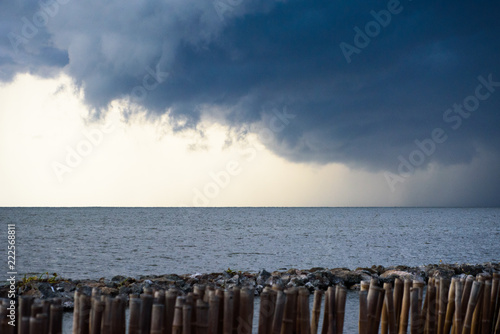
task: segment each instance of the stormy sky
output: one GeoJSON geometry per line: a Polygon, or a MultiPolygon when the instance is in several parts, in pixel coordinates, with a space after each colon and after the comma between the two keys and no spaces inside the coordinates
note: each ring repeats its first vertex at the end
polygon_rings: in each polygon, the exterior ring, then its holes
{"type": "MultiPolygon", "coordinates": [[[[134,138],[133,125],[142,126],[142,131],[167,132],[172,139],[189,137],[191,141],[167,163],[189,170],[198,183],[175,183],[160,171],[152,172],[143,166],[122,175],[147,175],[164,178],[164,187],[185,192],[184,203],[195,205],[403,205],[500,206],[500,19],[500,3],[492,1],[468,1],[440,2],[421,0],[358,1],[228,0],[100,1],[46,0],[0,2],[0,94],[11,86],[10,104],[1,101],[5,129],[13,129],[22,119],[6,116],[8,112],[17,113],[30,98],[28,85],[18,89],[22,75],[34,88],[55,79],[54,91],[46,93],[50,101],[60,91],[80,99],[85,128],[104,123],[117,103],[123,131],[120,142],[134,138]],[[258,166],[269,166],[267,174],[247,168],[237,182],[218,184],[209,169],[193,169],[189,155],[213,149],[220,153],[255,142],[262,146],[258,166]],[[272,189],[273,194],[287,199],[263,201],[253,183],[272,189]],[[209,181],[219,185],[220,200],[208,201],[215,192],[209,181]],[[278,183],[263,181],[283,173],[289,176],[278,183]],[[241,201],[224,200],[223,189],[233,198],[239,196],[241,201]],[[295,181],[296,187],[284,186],[295,181]]],[[[77,148],[82,139],[74,138],[58,144],[60,155],[52,154],[43,168],[53,178],[42,186],[51,188],[59,195],[83,185],[66,183],[67,189],[62,191],[59,175],[69,176],[66,146],[77,148]]],[[[213,170],[226,168],[228,156],[207,155],[195,161],[208,161],[213,170]]],[[[144,159],[146,165],[168,158],[172,152],[159,150],[144,159]]],[[[2,164],[16,165],[14,153],[4,147],[2,164]]],[[[24,202],[18,194],[15,201],[3,200],[4,205],[46,203],[34,199],[24,202]]],[[[173,200],[140,202],[145,205],[176,205],[173,200]]],[[[11,195],[26,185],[10,181],[11,195]]],[[[2,140],[17,146],[16,139],[4,134],[2,140]]],[[[156,187],[153,180],[145,183],[143,191],[156,187]]],[[[67,204],[83,204],[75,194],[67,204]]],[[[132,205],[136,202],[118,201],[112,205],[132,205]]],[[[115,152],[120,144],[100,149],[115,152]]],[[[23,123],[34,120],[27,111],[23,123]]],[[[101,169],[114,163],[103,159],[101,169]]],[[[253,152],[247,148],[246,162],[253,152]]],[[[49,127],[54,118],[47,115],[49,127]]],[[[45,118],[38,112],[35,119],[45,118]]]]}

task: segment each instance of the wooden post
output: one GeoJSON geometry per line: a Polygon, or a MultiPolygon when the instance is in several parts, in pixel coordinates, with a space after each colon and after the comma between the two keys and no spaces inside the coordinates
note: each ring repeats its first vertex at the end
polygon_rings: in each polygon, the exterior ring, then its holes
{"type": "Polygon", "coordinates": [[[277,293],[276,303],[275,308],[272,327],[272,334],[280,334],[281,332],[283,317],[286,300],[286,296],[283,291],[279,290],[277,293]]]}
{"type": "Polygon", "coordinates": [[[399,327],[399,334],[407,334],[408,324],[409,315],[410,303],[410,289],[411,281],[407,279],[404,282],[403,300],[401,310],[400,322],[399,327]]]}
{"type": "Polygon", "coordinates": [[[113,334],[125,334],[125,310],[124,303],[120,296],[118,296],[113,299],[112,300],[112,310],[111,333],[113,334]]]}
{"type": "Polygon", "coordinates": [[[105,302],[105,306],[102,319],[101,329],[101,333],[111,333],[112,317],[112,298],[109,296],[101,296],[101,301],[105,302]]]}
{"type": "Polygon", "coordinates": [[[399,326],[401,314],[403,296],[404,292],[404,285],[403,281],[399,278],[395,278],[394,289],[394,296],[393,300],[395,315],[395,324],[396,330],[399,334],[399,326]]]}
{"type": "MultiPolygon", "coordinates": [[[[224,303],[223,326],[223,331],[222,329],[223,334],[232,334],[233,329],[234,317],[234,291],[230,290],[226,290],[225,292],[224,290],[224,303]]],[[[261,304],[262,302],[262,294],[261,296],[261,304]]],[[[259,326],[259,332],[260,330],[260,324],[259,326]]]]}
{"type": "MultiPolygon", "coordinates": [[[[164,316],[165,310],[164,312],[165,307],[163,303],[155,303],[152,307],[152,312],[151,329],[150,334],[161,334],[163,333],[164,323],[164,316]]],[[[160,293],[164,296],[165,296],[164,292],[160,293]]],[[[156,300],[161,302],[161,298],[160,300],[156,300]]]]}
{"type": "Polygon", "coordinates": [[[321,305],[323,292],[320,290],[315,290],[314,293],[314,297],[312,314],[311,325],[311,334],[317,334],[320,315],[321,309],[321,305]]]}
{"type": "Polygon", "coordinates": [[[483,284],[481,281],[474,281],[472,287],[471,291],[470,296],[468,299],[468,304],[462,332],[464,334],[470,334],[471,331],[472,319],[475,307],[476,307],[480,294],[483,284]]]}
{"type": "Polygon", "coordinates": [[[359,334],[369,334],[368,331],[368,310],[367,299],[368,291],[366,290],[361,290],[359,293],[359,313],[358,328],[359,334]]]}
{"type": "MultiPolygon", "coordinates": [[[[151,320],[153,300],[154,298],[152,294],[148,293],[146,293],[146,288],[145,291],[140,297],[142,302],[141,305],[141,314],[140,318],[141,324],[141,333],[144,334],[150,334],[151,324],[151,320]]],[[[147,292],[149,292],[149,290],[147,290],[147,292]]]]}

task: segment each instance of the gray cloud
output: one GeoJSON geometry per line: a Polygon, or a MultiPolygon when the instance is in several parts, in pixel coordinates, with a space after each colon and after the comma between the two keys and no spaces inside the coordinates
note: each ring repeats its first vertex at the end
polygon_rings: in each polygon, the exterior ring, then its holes
{"type": "MultiPolygon", "coordinates": [[[[0,45],[0,69],[3,80],[10,80],[16,72],[29,71],[49,75],[48,68],[62,68],[84,88],[87,103],[98,110],[103,109],[115,98],[133,97],[149,73],[165,73],[158,85],[137,102],[154,114],[170,112],[172,117],[187,119],[186,126],[195,127],[202,113],[221,109],[226,112],[224,122],[236,128],[259,121],[274,108],[286,107],[298,117],[267,146],[291,161],[316,162],[339,162],[360,168],[396,171],[400,156],[408,157],[416,147],[414,141],[429,138],[433,129],[442,127],[449,137],[419,168],[423,168],[431,162],[447,165],[471,163],[481,149],[498,156],[500,146],[499,123],[500,91],[492,93],[455,131],[443,118],[445,111],[475,92],[479,75],[500,81],[500,23],[496,16],[500,5],[495,2],[470,2],[436,3],[432,1],[360,1],[350,2],[312,1],[249,1],[245,0],[197,1],[136,1],[132,3],[111,0],[82,2],[68,0],[57,2],[43,2],[59,5],[57,14],[51,16],[38,33],[15,52],[8,38],[3,38],[0,45]],[[355,26],[365,31],[365,24],[377,21],[371,12],[379,13],[393,4],[399,9],[371,40],[347,61],[339,45],[343,42],[355,46],[355,26]]],[[[33,15],[42,9],[35,0],[20,4],[0,3],[1,27],[5,37],[11,32],[21,35],[24,17],[33,22],[33,15]]],[[[145,83],[154,84],[152,77],[148,77],[145,83]]]]}

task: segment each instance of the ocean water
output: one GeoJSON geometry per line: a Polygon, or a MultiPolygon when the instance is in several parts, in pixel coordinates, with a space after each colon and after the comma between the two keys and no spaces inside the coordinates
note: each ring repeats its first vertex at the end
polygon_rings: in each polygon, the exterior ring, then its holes
{"type": "MultiPolygon", "coordinates": [[[[500,260],[500,208],[256,208],[0,208],[1,235],[6,247],[7,224],[16,224],[16,264],[18,273],[55,272],[67,278],[110,278],[116,275],[132,276],[169,273],[186,274],[217,272],[227,269],[249,271],[320,267],[334,268],[339,267],[355,268],[376,265],[419,265],[442,262],[451,263],[459,262],[478,263],[500,260]]],[[[6,258],[2,263],[2,276],[8,271],[6,258]]]]}
{"type": "MultiPolygon", "coordinates": [[[[16,224],[16,262],[18,278],[30,273],[55,272],[66,278],[110,278],[116,275],[133,276],[170,273],[183,274],[218,272],[228,269],[253,271],[319,267],[346,267],[352,269],[374,265],[422,265],[432,263],[479,263],[500,261],[500,208],[213,208],[0,208],[1,238],[7,248],[7,224],[16,224]]],[[[345,333],[357,333],[358,292],[348,291],[346,306],[345,333]]],[[[72,314],[66,313],[64,317],[64,333],[71,333],[72,314]]],[[[2,265],[1,275],[5,276],[8,271],[6,255],[2,265]]],[[[258,311],[258,297],[254,309],[258,311]]],[[[258,321],[254,319],[254,333],[258,321]]]]}

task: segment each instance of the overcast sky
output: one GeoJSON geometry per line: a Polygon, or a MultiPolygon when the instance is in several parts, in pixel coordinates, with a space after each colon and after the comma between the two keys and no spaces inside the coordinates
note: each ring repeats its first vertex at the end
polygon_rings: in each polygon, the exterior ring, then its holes
{"type": "Polygon", "coordinates": [[[0,206],[500,206],[500,3],[493,1],[459,1],[439,2],[423,0],[356,1],[166,0],[102,1],[46,0],[0,2],[0,206]]]}

